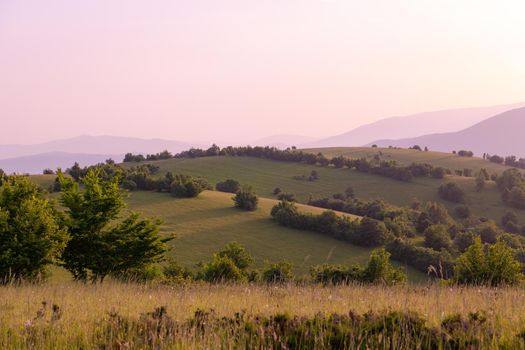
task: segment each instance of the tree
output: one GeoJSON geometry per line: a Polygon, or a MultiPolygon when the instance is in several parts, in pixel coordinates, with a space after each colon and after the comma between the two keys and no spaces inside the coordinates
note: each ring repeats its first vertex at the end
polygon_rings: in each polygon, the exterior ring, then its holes
{"type": "Polygon", "coordinates": [[[240,190],[241,186],[239,182],[235,180],[231,179],[227,179],[226,181],[220,182],[216,184],[216,190],[219,191],[229,193],[236,193],[240,190]]]}
{"type": "Polygon", "coordinates": [[[292,264],[286,261],[282,261],[277,263],[269,263],[267,262],[265,267],[262,273],[262,280],[267,283],[283,283],[288,282],[293,280],[292,264]]]}
{"type": "Polygon", "coordinates": [[[449,182],[449,183],[441,185],[438,190],[438,194],[442,199],[456,203],[460,203],[464,201],[465,197],[465,193],[457,184],[453,182],[449,182]]]}
{"type": "Polygon", "coordinates": [[[391,236],[390,232],[388,230],[383,222],[373,219],[367,217],[363,217],[359,225],[359,240],[360,244],[367,246],[377,246],[385,244],[391,236]]]}
{"type": "Polygon", "coordinates": [[[237,208],[239,208],[250,211],[256,211],[258,203],[258,198],[254,191],[252,187],[245,184],[240,191],[234,196],[233,200],[237,208]]]}
{"type": "Polygon", "coordinates": [[[431,174],[432,177],[438,179],[443,179],[445,176],[446,172],[444,168],[440,167],[436,167],[432,169],[431,174]]]}
{"type": "Polygon", "coordinates": [[[169,184],[169,188],[173,197],[180,198],[192,198],[196,197],[203,191],[212,189],[212,187],[204,180],[200,178],[195,178],[190,176],[182,175],[177,175],[173,176],[171,173],[167,173],[165,182],[169,184]]]}
{"type": "Polygon", "coordinates": [[[507,285],[513,285],[522,280],[523,276],[521,272],[521,264],[515,260],[511,249],[501,240],[485,249],[480,239],[477,236],[472,244],[457,260],[454,270],[455,278],[456,282],[464,284],[471,284],[497,286],[502,284],[507,285]]]}
{"type": "Polygon", "coordinates": [[[19,278],[32,279],[44,272],[47,265],[57,263],[69,237],[66,229],[61,223],[61,217],[48,200],[44,198],[38,187],[30,182],[29,177],[11,176],[3,184],[0,194],[0,281],[4,282],[11,278],[19,278]]]}
{"type": "Polygon", "coordinates": [[[482,224],[476,227],[476,230],[480,238],[483,243],[494,243],[497,241],[498,237],[502,232],[501,231],[493,221],[489,221],[482,224]]]}
{"type": "Polygon", "coordinates": [[[390,256],[392,255],[383,248],[372,251],[367,265],[363,272],[363,281],[371,283],[383,283],[388,285],[392,285],[406,282],[406,274],[402,270],[394,268],[390,263],[390,256]]]}
{"type": "Polygon", "coordinates": [[[102,282],[106,276],[110,274],[117,275],[139,270],[164,260],[164,254],[168,249],[166,243],[174,238],[169,236],[162,239],[159,232],[160,220],[140,219],[138,214],[132,212],[123,219],[121,213],[125,206],[122,195],[118,186],[119,178],[115,177],[109,180],[102,180],[100,169],[90,169],[82,180],[84,191],[80,190],[79,185],[59,173],[62,189],[61,203],[66,209],[66,221],[71,237],[63,253],[64,267],[71,272],[76,280],[98,282],[102,282]]]}
{"type": "Polygon", "coordinates": [[[467,219],[472,216],[471,208],[466,205],[458,205],[454,210],[455,215],[459,218],[462,219],[467,219]]]}
{"type": "Polygon", "coordinates": [[[253,259],[243,246],[236,242],[231,242],[226,245],[224,249],[213,255],[212,260],[203,266],[201,277],[205,280],[211,282],[238,281],[245,280],[248,275],[248,269],[253,262],[253,259]]]}
{"type": "Polygon", "coordinates": [[[451,245],[451,241],[450,236],[447,230],[447,227],[443,225],[433,225],[428,227],[425,231],[425,246],[433,249],[438,251],[442,249],[449,249],[451,245]]]}

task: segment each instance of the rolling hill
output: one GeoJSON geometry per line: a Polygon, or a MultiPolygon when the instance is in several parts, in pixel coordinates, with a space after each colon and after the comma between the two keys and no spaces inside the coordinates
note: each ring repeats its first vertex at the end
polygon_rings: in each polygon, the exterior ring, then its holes
{"type": "Polygon", "coordinates": [[[522,142],[523,132],[525,129],[525,108],[517,108],[492,117],[463,130],[456,132],[433,134],[412,138],[407,138],[396,140],[379,140],[372,143],[383,146],[408,147],[417,144],[422,147],[426,146],[433,150],[449,152],[453,150],[471,150],[478,156],[484,153],[504,155],[514,155],[520,157],[525,157],[525,147],[522,142]]]}
{"type": "Polygon", "coordinates": [[[370,124],[364,125],[345,133],[313,142],[307,143],[300,146],[306,148],[356,146],[361,146],[372,143],[376,140],[385,139],[400,139],[417,137],[426,134],[435,133],[454,132],[468,127],[485,119],[512,109],[523,107],[525,106],[525,102],[523,103],[486,107],[453,109],[386,118],[370,124]]]}
{"type": "MultiPolygon", "coordinates": [[[[232,157],[222,156],[190,159],[173,159],[151,162],[160,167],[160,174],[170,171],[176,174],[184,174],[203,177],[213,184],[229,178],[235,179],[244,184],[252,185],[261,197],[274,198],[272,192],[275,187],[280,187],[283,191],[295,194],[300,202],[306,203],[311,196],[318,198],[329,197],[335,193],[342,192],[349,186],[353,187],[358,198],[366,200],[383,199],[392,204],[399,206],[410,206],[416,199],[421,202],[434,201],[441,202],[451,211],[455,208],[455,204],[443,201],[438,197],[437,190],[440,185],[451,180],[457,182],[467,192],[467,203],[475,215],[487,217],[499,223],[502,216],[508,209],[502,203],[500,194],[494,182],[488,182],[486,188],[480,192],[475,192],[475,182],[473,178],[451,176],[441,180],[429,178],[416,178],[410,183],[347,169],[338,169],[330,167],[319,167],[298,163],[281,162],[264,159],[245,157],[232,157]],[[317,170],[321,177],[314,182],[295,180],[294,176],[309,174],[313,169],[317,170]]],[[[521,222],[525,222],[525,211],[518,211],[521,222]]],[[[125,163],[124,166],[133,166],[134,164],[125,163]]]]}

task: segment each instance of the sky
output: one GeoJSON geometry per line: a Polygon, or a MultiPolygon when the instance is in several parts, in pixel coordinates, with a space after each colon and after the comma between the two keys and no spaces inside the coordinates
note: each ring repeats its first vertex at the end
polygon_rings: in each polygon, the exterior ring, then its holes
{"type": "Polygon", "coordinates": [[[0,143],[33,143],[85,134],[129,136],[207,142],[251,140],[275,134],[297,134],[318,137],[330,136],[385,117],[458,107],[487,106],[525,101],[525,2],[521,0],[366,0],[85,0],[0,0],[0,129],[0,143]]]}

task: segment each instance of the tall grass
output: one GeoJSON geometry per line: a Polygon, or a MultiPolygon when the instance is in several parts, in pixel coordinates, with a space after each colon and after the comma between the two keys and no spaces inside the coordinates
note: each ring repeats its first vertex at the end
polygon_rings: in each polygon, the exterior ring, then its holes
{"type": "MultiPolygon", "coordinates": [[[[67,349],[90,348],[118,349],[135,348],[139,344],[145,348],[228,348],[245,347],[249,337],[253,342],[254,336],[244,334],[248,326],[238,321],[227,323],[236,329],[225,327],[223,317],[233,321],[241,313],[246,324],[253,322],[261,328],[263,323],[253,320],[272,319],[279,315],[310,319],[324,315],[362,315],[370,312],[385,316],[388,312],[415,313],[430,329],[440,329],[444,320],[450,320],[451,316],[468,320],[469,314],[484,315],[488,331],[478,332],[483,343],[474,343],[470,347],[523,347],[518,335],[525,327],[525,291],[517,288],[489,288],[429,286],[425,287],[406,286],[402,287],[362,286],[334,287],[308,286],[220,285],[151,286],[111,282],[100,285],[86,285],[74,283],[12,286],[0,286],[0,349],[67,349]],[[171,323],[178,324],[176,333],[167,332],[150,343],[153,334],[145,335],[144,317],[155,317],[153,311],[164,306],[171,323]],[[197,310],[213,316],[209,321],[199,323],[197,310]],[[119,319],[118,327],[113,323],[119,319]],[[195,332],[202,328],[202,333],[195,332]]],[[[270,347],[257,337],[256,345],[261,348],[270,347]]],[[[389,341],[404,334],[400,328],[389,341]]],[[[386,342],[382,347],[391,348],[396,343],[386,342]]],[[[360,334],[366,341],[367,332],[360,334]]]]}

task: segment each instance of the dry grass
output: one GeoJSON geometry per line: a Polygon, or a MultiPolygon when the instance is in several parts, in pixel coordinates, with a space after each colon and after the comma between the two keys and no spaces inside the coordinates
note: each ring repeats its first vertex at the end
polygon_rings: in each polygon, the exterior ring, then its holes
{"type": "Polygon", "coordinates": [[[510,339],[525,328],[525,291],[518,288],[506,288],[502,289],[446,287],[437,286],[421,287],[410,286],[387,288],[379,286],[324,287],[318,286],[278,286],[224,285],[150,286],[109,282],[102,285],[85,285],[72,283],[18,286],[5,286],[0,288],[0,349],[36,348],[77,348],[85,344],[95,347],[91,342],[101,320],[107,319],[110,311],[117,311],[121,316],[135,319],[159,306],[166,306],[169,314],[175,320],[181,321],[191,318],[197,309],[214,310],[217,316],[231,316],[244,309],[247,315],[274,315],[280,313],[311,317],[319,313],[332,313],[347,314],[350,310],[360,314],[370,311],[413,311],[428,321],[429,326],[438,326],[445,317],[457,313],[464,315],[480,311],[486,313],[490,325],[499,332],[502,339],[510,339]],[[44,300],[50,309],[52,304],[58,305],[62,313],[61,319],[51,324],[50,311],[40,320],[34,320],[44,300]],[[54,333],[33,343],[28,343],[28,328],[39,323],[49,326],[47,331],[54,333]]]}

